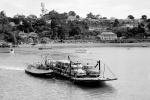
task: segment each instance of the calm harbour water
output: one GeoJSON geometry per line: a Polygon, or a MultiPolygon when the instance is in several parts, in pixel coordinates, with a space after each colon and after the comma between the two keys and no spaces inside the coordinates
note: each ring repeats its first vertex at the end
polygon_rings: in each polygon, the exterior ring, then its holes
{"type": "Polygon", "coordinates": [[[107,48],[85,48],[81,50],[83,52],[79,52],[79,48],[48,50],[41,51],[35,48],[18,48],[15,50],[16,54],[0,53],[0,100],[150,100],[150,94],[149,96],[150,88],[149,86],[150,82],[150,48],[107,48]],[[87,87],[87,86],[76,85],[69,81],[65,80],[46,78],[46,79],[34,77],[24,73],[25,68],[28,63],[32,63],[36,61],[40,58],[42,54],[49,54],[55,59],[60,59],[67,58],[67,55],[71,55],[74,57],[84,59],[102,60],[104,62],[111,68],[118,78],[118,80],[110,82],[106,82],[106,83],[100,86],[87,87]]]}

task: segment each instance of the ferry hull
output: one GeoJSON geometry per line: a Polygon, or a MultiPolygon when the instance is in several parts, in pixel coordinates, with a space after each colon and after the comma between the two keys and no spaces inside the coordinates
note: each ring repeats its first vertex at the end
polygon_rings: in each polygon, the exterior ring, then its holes
{"type": "Polygon", "coordinates": [[[109,81],[117,80],[117,78],[111,78],[113,79],[107,78],[99,78],[101,77],[94,78],[90,78],[86,77],[88,78],[71,78],[72,81],[78,83],[98,83],[102,82],[109,81]]]}

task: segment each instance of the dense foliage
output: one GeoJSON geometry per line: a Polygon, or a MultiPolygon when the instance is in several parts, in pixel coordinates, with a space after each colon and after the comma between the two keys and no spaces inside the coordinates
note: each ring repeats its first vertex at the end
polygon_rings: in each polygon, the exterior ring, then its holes
{"type": "Polygon", "coordinates": [[[150,30],[150,20],[149,18],[148,20],[146,15],[142,15],[140,21],[140,22],[135,19],[133,15],[128,15],[128,20],[124,19],[125,20],[117,19],[108,19],[99,15],[95,15],[91,13],[87,14],[87,18],[82,18],[73,11],[71,11],[67,13],[59,13],[54,10],[53,10],[48,13],[43,15],[39,18],[35,15],[23,16],[25,15],[16,15],[13,17],[7,17],[4,11],[0,11],[0,40],[4,40],[9,42],[18,43],[20,40],[19,32],[23,32],[27,34],[31,32],[37,33],[39,39],[40,38],[47,38],[55,40],[75,39],[84,39],[92,37],[95,37],[103,31],[112,31],[117,34],[118,37],[133,38],[146,38],[149,36],[150,30]],[[102,30],[95,30],[91,31],[89,28],[91,27],[98,28],[102,30]],[[68,19],[71,18],[73,19],[68,19]]]}

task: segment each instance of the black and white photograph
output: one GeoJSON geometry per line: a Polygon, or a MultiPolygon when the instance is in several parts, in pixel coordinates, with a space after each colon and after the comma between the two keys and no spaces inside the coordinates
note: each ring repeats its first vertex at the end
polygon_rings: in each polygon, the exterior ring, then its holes
{"type": "Polygon", "coordinates": [[[150,24],[150,0],[1,0],[0,3],[0,100],[150,100],[150,24]]]}

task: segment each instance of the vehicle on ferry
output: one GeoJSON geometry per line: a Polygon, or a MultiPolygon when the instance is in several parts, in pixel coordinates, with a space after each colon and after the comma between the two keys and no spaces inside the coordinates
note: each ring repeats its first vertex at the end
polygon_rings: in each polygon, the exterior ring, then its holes
{"type": "Polygon", "coordinates": [[[96,68],[94,68],[96,67],[88,64],[83,67],[86,72],[87,76],[92,77],[99,77],[100,75],[100,70],[96,68]]]}
{"type": "Polygon", "coordinates": [[[54,65],[52,69],[54,70],[54,74],[55,73],[68,78],[71,77],[82,77],[86,76],[86,72],[87,71],[83,70],[83,65],[82,67],[81,63],[74,63],[68,60],[57,60],[57,61],[50,64],[50,65],[54,65]]]}
{"type": "Polygon", "coordinates": [[[73,63],[72,61],[71,66],[71,75],[77,77],[85,77],[86,76],[86,72],[83,68],[83,65],[82,64],[77,62],[78,63],[73,63]]]}

